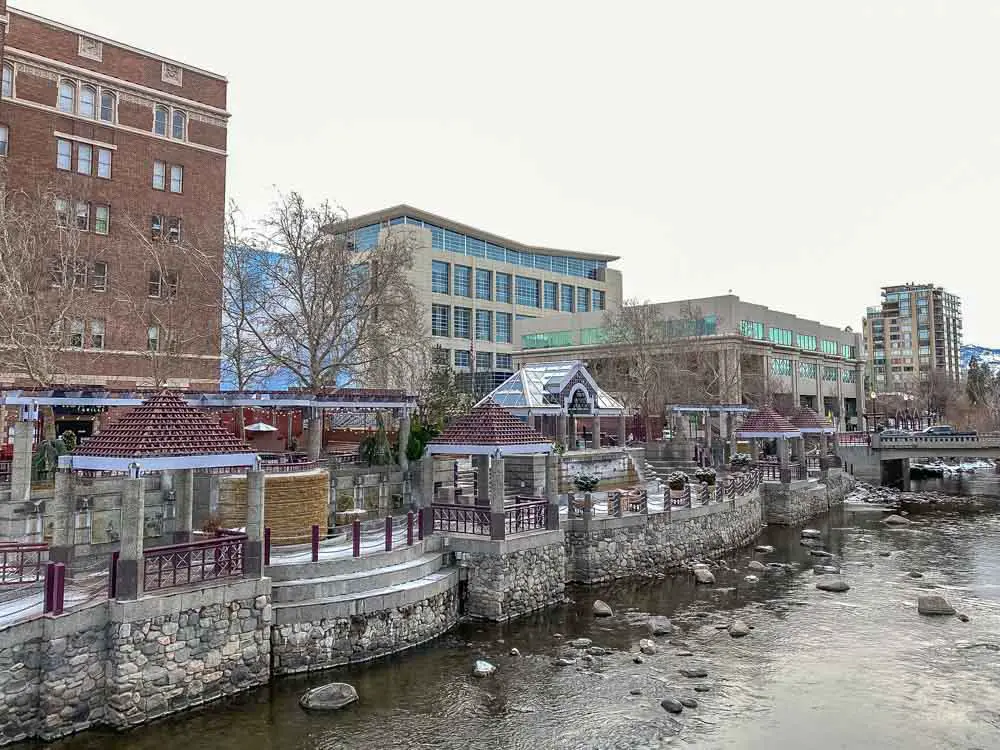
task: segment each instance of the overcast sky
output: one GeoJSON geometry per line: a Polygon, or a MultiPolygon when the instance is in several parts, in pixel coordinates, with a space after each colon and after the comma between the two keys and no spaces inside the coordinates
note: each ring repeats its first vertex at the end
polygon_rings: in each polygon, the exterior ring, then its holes
{"type": "Polygon", "coordinates": [[[748,300],[834,325],[858,327],[866,306],[878,302],[881,285],[914,281],[940,284],[963,298],[966,343],[999,346],[1000,130],[996,75],[1000,67],[1000,4],[985,1],[811,2],[803,1],[665,2],[444,2],[173,0],[167,4],[130,0],[18,0],[18,7],[226,75],[229,80],[229,192],[251,216],[266,210],[276,187],[340,203],[354,215],[402,201],[522,242],[619,254],[626,298],[668,300],[733,292],[748,300]]]}

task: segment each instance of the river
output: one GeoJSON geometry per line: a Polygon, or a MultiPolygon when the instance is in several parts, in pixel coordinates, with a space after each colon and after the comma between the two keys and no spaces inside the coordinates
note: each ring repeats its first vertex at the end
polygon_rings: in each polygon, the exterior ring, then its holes
{"type": "Polygon", "coordinates": [[[851,591],[839,594],[819,592],[808,549],[800,545],[799,529],[767,528],[758,542],[776,547],[760,560],[793,563],[791,573],[762,574],[758,583],[744,581],[751,549],[727,557],[733,571],[718,570],[716,586],[696,586],[688,573],[659,580],[570,589],[574,603],[503,626],[464,626],[423,649],[367,666],[281,680],[250,695],[122,734],[97,729],[55,744],[60,750],[206,748],[229,750],[453,749],[458,750],[669,747],[767,749],[786,747],[908,749],[1000,747],[1000,651],[975,644],[1000,644],[1000,514],[994,509],[970,511],[936,507],[913,510],[911,526],[890,529],[877,515],[835,512],[810,524],[822,531],[824,546],[840,560],[851,591]],[[335,714],[306,714],[296,704],[301,692],[332,679],[352,682],[362,698],[358,704],[335,714]],[[677,632],[657,639],[658,652],[635,665],[631,651],[646,633],[646,614],[670,615],[677,632]],[[944,595],[971,621],[917,615],[916,596],[931,590],[944,595]],[[553,658],[578,655],[567,643],[577,636],[614,651],[587,664],[554,667],[553,658]],[[659,706],[664,697],[693,697],[700,703],[674,718],[659,706]],[[738,616],[755,627],[748,637],[733,640],[722,627],[738,616]],[[470,670],[476,658],[484,658],[499,666],[495,676],[476,680],[470,670]],[[613,618],[594,619],[590,606],[599,597],[616,609],[613,618]],[[705,679],[686,679],[677,670],[694,666],[708,670],[705,679]],[[695,684],[707,685],[709,692],[694,692],[695,684]]]}

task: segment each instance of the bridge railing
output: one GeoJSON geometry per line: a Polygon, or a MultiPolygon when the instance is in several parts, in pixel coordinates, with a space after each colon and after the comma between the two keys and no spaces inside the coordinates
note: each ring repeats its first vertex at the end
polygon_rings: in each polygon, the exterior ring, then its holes
{"type": "Polygon", "coordinates": [[[910,436],[882,436],[876,433],[872,435],[871,447],[875,449],[930,449],[934,448],[945,449],[960,449],[964,447],[975,448],[1000,448],[1000,435],[993,433],[982,434],[960,433],[948,435],[925,435],[921,434],[910,436]]]}

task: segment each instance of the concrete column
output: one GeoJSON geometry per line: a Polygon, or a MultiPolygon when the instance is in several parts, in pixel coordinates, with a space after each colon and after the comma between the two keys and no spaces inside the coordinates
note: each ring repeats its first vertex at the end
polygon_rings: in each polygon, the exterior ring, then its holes
{"type": "Polygon", "coordinates": [[[567,440],[568,450],[575,450],[578,431],[577,421],[575,416],[569,415],[567,418],[567,440]]]}
{"type": "Polygon", "coordinates": [[[263,471],[257,470],[251,470],[246,473],[247,485],[247,520],[246,524],[247,540],[244,564],[244,573],[247,577],[256,578],[261,577],[263,570],[264,507],[265,497],[265,475],[263,471]]]}
{"type": "Polygon", "coordinates": [[[750,442],[751,457],[753,462],[757,463],[760,459],[760,444],[758,439],[751,439],[750,442]]]}
{"type": "Polygon", "coordinates": [[[601,448],[601,419],[600,415],[595,413],[592,420],[593,434],[594,432],[593,443],[594,448],[601,448]]]}
{"type": "Polygon", "coordinates": [[[559,502],[559,480],[561,468],[561,460],[558,454],[552,452],[545,457],[545,495],[548,501],[547,512],[547,529],[552,530],[560,529],[559,502]]]}
{"type": "Polygon", "coordinates": [[[144,480],[141,475],[135,478],[131,477],[124,480],[122,499],[122,523],[117,581],[117,599],[132,600],[140,598],[143,592],[144,568],[143,559],[144,515],[144,480]]]}
{"type": "Polygon", "coordinates": [[[75,525],[73,475],[69,469],[58,469],[55,474],[52,507],[47,509],[46,515],[52,520],[53,528],[49,556],[51,561],[71,564],[73,557],[73,552],[75,525]]]}
{"type": "Polygon", "coordinates": [[[190,541],[193,530],[194,476],[194,469],[185,469],[173,473],[172,482],[176,502],[175,513],[175,523],[174,543],[186,543],[190,541]]]}
{"type": "Polygon", "coordinates": [[[791,480],[791,473],[789,455],[789,448],[788,439],[782,438],[778,438],[777,443],[779,462],[779,475],[781,483],[789,483],[791,480]]]}
{"type": "Polygon", "coordinates": [[[30,500],[32,464],[32,451],[34,436],[35,422],[22,420],[15,423],[13,440],[14,450],[11,469],[11,500],[15,502],[25,502],[30,500]]]}
{"type": "Polygon", "coordinates": [[[476,496],[474,500],[476,505],[485,506],[490,506],[490,455],[478,455],[473,457],[473,465],[476,470],[477,480],[477,489],[476,496]]]}
{"type": "Polygon", "coordinates": [[[800,404],[799,366],[800,362],[799,358],[791,358],[791,365],[792,405],[793,408],[798,408],[800,404]]]}
{"type": "Polygon", "coordinates": [[[409,411],[404,411],[399,423],[398,440],[398,464],[400,469],[404,472],[408,471],[409,467],[409,461],[406,454],[411,427],[411,423],[409,411]]]}
{"type": "Polygon", "coordinates": [[[568,441],[568,416],[564,413],[560,413],[557,417],[557,432],[556,439],[563,443],[567,451],[572,450],[574,446],[571,446],[568,441]]]}
{"type": "Polygon", "coordinates": [[[626,444],[627,439],[626,424],[626,418],[624,412],[618,416],[617,425],[618,423],[618,432],[619,446],[623,448],[626,444]]]}
{"type": "Polygon", "coordinates": [[[491,538],[495,540],[501,540],[505,538],[505,513],[504,508],[505,500],[504,496],[505,490],[505,462],[502,456],[493,456],[489,472],[489,492],[491,527],[491,538]]]}
{"type": "Polygon", "coordinates": [[[308,434],[308,449],[309,457],[314,460],[318,459],[322,453],[323,425],[323,409],[311,409],[308,434]]]}

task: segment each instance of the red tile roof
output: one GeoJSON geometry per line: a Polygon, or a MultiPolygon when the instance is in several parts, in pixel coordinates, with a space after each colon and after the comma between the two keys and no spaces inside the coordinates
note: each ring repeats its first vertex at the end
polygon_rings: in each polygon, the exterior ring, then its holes
{"type": "Polygon", "coordinates": [[[551,440],[545,437],[493,401],[475,407],[470,413],[457,419],[440,435],[432,440],[430,445],[506,446],[537,444],[551,444],[551,440]]]}
{"type": "Polygon", "coordinates": [[[141,458],[254,453],[252,449],[222,428],[217,421],[195,407],[189,406],[178,393],[163,391],[151,397],[140,406],[133,408],[75,451],[73,455],[122,458],[141,458]]]}
{"type": "Polygon", "coordinates": [[[793,436],[800,432],[798,428],[792,424],[771,407],[765,407],[746,417],[742,426],[738,428],[737,433],[751,438],[756,434],[767,436],[776,433],[789,433],[793,436]]]}
{"type": "Polygon", "coordinates": [[[793,410],[787,419],[791,424],[803,431],[809,432],[832,431],[834,427],[832,421],[828,418],[821,417],[817,412],[807,407],[800,407],[793,410]]]}

